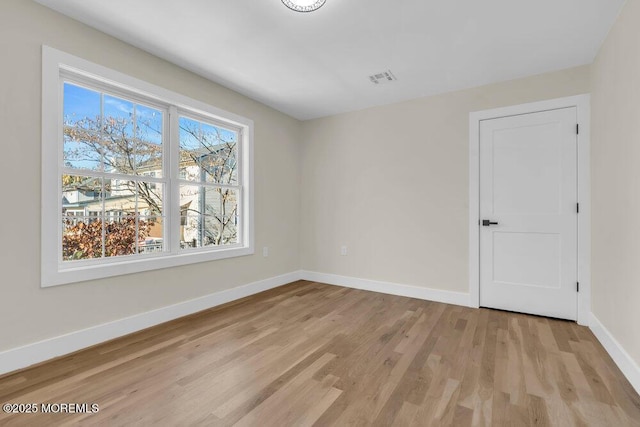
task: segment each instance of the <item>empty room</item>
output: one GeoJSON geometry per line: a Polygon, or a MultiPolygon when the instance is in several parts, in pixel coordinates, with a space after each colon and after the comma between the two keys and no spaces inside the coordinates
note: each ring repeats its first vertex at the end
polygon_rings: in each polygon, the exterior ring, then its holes
{"type": "Polygon", "coordinates": [[[0,174],[5,190],[0,217],[0,425],[13,426],[566,426],[640,426],[640,0],[441,1],[431,0],[0,0],[0,117],[4,155],[0,156],[0,174]]]}

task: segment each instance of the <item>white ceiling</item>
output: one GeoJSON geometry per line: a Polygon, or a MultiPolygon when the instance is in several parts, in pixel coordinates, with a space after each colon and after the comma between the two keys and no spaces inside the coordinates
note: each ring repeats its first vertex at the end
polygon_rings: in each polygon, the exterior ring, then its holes
{"type": "Polygon", "coordinates": [[[526,76],[591,63],[625,0],[328,0],[322,8],[312,13],[297,13],[288,9],[278,0],[35,0],[47,6],[299,119],[308,119],[526,76]],[[398,81],[376,86],[368,80],[368,75],[391,69],[398,81]]]}

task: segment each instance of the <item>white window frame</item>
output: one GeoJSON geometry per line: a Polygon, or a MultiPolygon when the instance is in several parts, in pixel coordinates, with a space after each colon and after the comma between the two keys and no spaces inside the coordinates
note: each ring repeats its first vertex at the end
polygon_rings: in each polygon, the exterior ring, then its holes
{"type": "Polygon", "coordinates": [[[42,56],[42,139],[41,287],[47,287],[171,267],[254,254],[253,136],[253,121],[202,102],[52,48],[43,45],[42,56]],[[140,97],[145,101],[153,101],[165,106],[167,112],[164,125],[165,136],[163,153],[164,172],[167,176],[156,180],[166,182],[164,201],[165,230],[163,234],[166,247],[165,252],[77,261],[62,261],[62,240],[61,177],[63,165],[63,134],[62,130],[63,108],[63,75],[86,80],[99,85],[108,87],[110,91],[122,91],[128,96],[140,97]],[[241,222],[238,243],[233,245],[211,246],[189,250],[180,250],[179,231],[180,218],[179,189],[180,181],[178,163],[179,143],[178,114],[194,116],[238,130],[238,142],[239,178],[241,186],[238,216],[241,222]]]}

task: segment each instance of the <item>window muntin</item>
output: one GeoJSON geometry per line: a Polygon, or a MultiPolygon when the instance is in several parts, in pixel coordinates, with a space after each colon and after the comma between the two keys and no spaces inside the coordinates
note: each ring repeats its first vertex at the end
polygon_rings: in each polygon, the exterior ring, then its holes
{"type": "MultiPolygon", "coordinates": [[[[254,254],[252,153],[253,122],[248,119],[43,45],[42,126],[42,283],[43,287],[246,255],[254,254]],[[199,122],[202,135],[217,133],[225,144],[224,149],[216,148],[198,164],[208,169],[203,173],[188,174],[180,165],[179,117],[199,122]],[[203,197],[180,204],[180,186],[194,186],[203,197]],[[91,231],[94,238],[78,253],[75,238],[91,231]],[[186,226],[201,229],[201,237],[187,241],[184,237],[186,226]],[[108,132],[109,127],[120,131],[123,137],[114,141],[108,132]],[[76,97],[86,101],[64,103],[65,95],[69,101],[76,97]],[[78,230],[83,227],[94,226],[94,230],[78,230]],[[74,85],[65,91],[65,82],[74,85]],[[63,249],[64,235],[68,239],[63,249]],[[221,233],[220,224],[226,224],[221,233]]],[[[221,143],[215,142],[206,146],[212,148],[221,143]]]]}

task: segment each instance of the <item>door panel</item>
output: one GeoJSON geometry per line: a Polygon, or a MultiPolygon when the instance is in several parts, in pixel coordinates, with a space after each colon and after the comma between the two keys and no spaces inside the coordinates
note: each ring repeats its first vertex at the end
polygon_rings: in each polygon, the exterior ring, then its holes
{"type": "Polygon", "coordinates": [[[558,132],[558,122],[549,124],[513,129],[498,129],[493,132],[493,151],[492,155],[493,167],[493,195],[492,214],[558,214],[560,209],[561,176],[562,170],[560,150],[560,145],[556,142],[554,137],[558,132]]]}
{"type": "Polygon", "coordinates": [[[510,285],[533,286],[551,288],[559,288],[561,283],[561,247],[559,234],[551,233],[533,233],[505,232],[495,231],[493,235],[494,258],[493,263],[494,268],[493,281],[501,284],[510,285]]]}
{"type": "Polygon", "coordinates": [[[575,320],[577,316],[576,280],[577,276],[577,163],[576,108],[561,109],[482,121],[480,128],[480,211],[481,219],[499,223],[495,225],[480,227],[480,302],[482,306],[575,320]]]}

